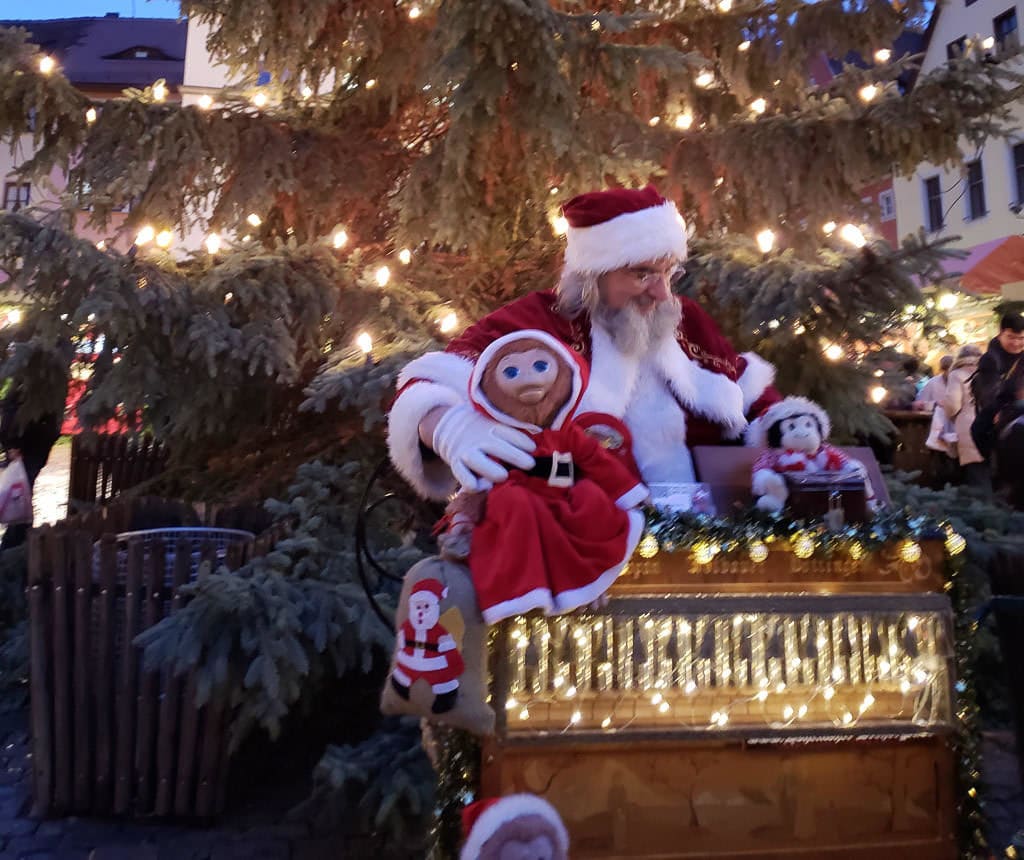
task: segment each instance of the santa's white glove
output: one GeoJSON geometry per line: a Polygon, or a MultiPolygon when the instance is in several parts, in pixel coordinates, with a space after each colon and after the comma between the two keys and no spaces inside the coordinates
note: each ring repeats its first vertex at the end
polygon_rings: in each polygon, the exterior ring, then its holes
{"type": "Polygon", "coordinates": [[[508,471],[499,460],[521,469],[532,469],[536,462],[530,454],[536,446],[532,439],[523,432],[501,424],[483,415],[467,402],[451,406],[436,424],[432,439],[432,448],[450,467],[454,476],[464,489],[478,492],[487,490],[508,477],[508,471]]]}

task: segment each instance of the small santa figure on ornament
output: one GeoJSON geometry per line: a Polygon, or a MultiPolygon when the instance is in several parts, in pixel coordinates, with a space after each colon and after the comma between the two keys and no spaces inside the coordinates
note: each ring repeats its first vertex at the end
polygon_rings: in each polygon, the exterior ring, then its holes
{"type": "Polygon", "coordinates": [[[409,700],[412,685],[420,678],[429,684],[435,696],[431,711],[436,714],[445,713],[454,707],[458,693],[459,684],[464,668],[464,663],[454,638],[440,622],[440,601],[447,595],[447,589],[439,580],[429,578],[418,581],[409,595],[409,615],[399,628],[395,663],[391,677],[391,685],[401,698],[409,700]]]}
{"type": "Polygon", "coordinates": [[[494,421],[528,434],[535,445],[532,469],[509,468],[509,477],[486,493],[460,494],[450,507],[456,532],[473,527],[468,563],[484,620],[489,624],[536,609],[552,614],[571,611],[601,598],[630,557],[642,533],[644,518],[638,506],[648,498],[648,491],[624,463],[573,422],[573,414],[586,389],[587,365],[572,351],[544,331],[528,330],[499,337],[480,355],[471,378],[469,396],[476,409],[494,421]],[[474,527],[467,512],[483,512],[474,527]]]}

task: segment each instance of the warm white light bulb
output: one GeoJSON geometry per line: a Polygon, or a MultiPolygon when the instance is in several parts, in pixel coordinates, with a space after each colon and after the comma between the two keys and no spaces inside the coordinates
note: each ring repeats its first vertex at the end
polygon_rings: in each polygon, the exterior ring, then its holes
{"type": "Polygon", "coordinates": [[[408,12],[408,16],[412,21],[417,19],[422,15],[422,11],[418,5],[414,5],[410,7],[408,12]]]}
{"type": "Polygon", "coordinates": [[[214,255],[218,253],[222,244],[221,237],[215,231],[207,236],[204,244],[208,253],[214,255]]]}
{"type": "Polygon", "coordinates": [[[259,215],[255,213],[250,213],[247,217],[247,221],[251,226],[255,227],[259,227],[262,221],[259,215]]]}
{"type": "Polygon", "coordinates": [[[390,270],[387,266],[380,266],[375,273],[375,280],[378,286],[383,287],[389,283],[391,275],[390,270]]]}
{"type": "Polygon", "coordinates": [[[683,130],[687,130],[691,128],[693,124],[693,115],[688,110],[676,116],[675,123],[676,128],[683,130]]]}
{"type": "Polygon", "coordinates": [[[755,239],[759,249],[763,254],[767,254],[773,249],[775,242],[775,235],[772,230],[766,228],[757,233],[755,239]]]}
{"type": "Polygon", "coordinates": [[[441,332],[446,334],[454,331],[458,323],[456,312],[450,312],[441,319],[439,326],[441,332]]]}
{"type": "Polygon", "coordinates": [[[362,332],[357,336],[356,341],[357,346],[363,353],[368,355],[372,351],[373,343],[372,338],[368,332],[362,332]]]}
{"type": "Polygon", "coordinates": [[[16,308],[9,311],[7,315],[7,321],[9,324],[16,325],[20,323],[23,317],[23,312],[19,309],[16,308]]]}
{"type": "Polygon", "coordinates": [[[786,721],[792,719],[794,712],[793,708],[789,705],[786,705],[783,710],[783,717],[786,721]]]}
{"type": "Polygon", "coordinates": [[[582,720],[582,716],[581,712],[577,710],[578,711],[574,711],[569,721],[574,725],[578,724],[582,720]]]}
{"type": "Polygon", "coordinates": [[[745,40],[738,45],[738,51],[743,52],[748,51],[751,46],[751,42],[749,40],[745,40]]]}
{"type": "Polygon", "coordinates": [[[167,95],[167,88],[163,83],[159,82],[154,84],[152,90],[153,97],[156,101],[161,102],[165,100],[167,95]]]}
{"type": "Polygon", "coordinates": [[[612,721],[610,717],[605,717],[601,723],[601,728],[606,729],[610,727],[612,721]]]}
{"type": "Polygon", "coordinates": [[[759,115],[765,113],[768,104],[764,98],[758,98],[751,102],[750,107],[752,112],[759,115]]]}
{"type": "Polygon", "coordinates": [[[880,404],[885,398],[887,394],[886,388],[882,386],[875,386],[870,389],[870,398],[873,403],[880,404]]]}
{"type": "Polygon", "coordinates": [[[939,310],[945,311],[952,310],[958,304],[959,298],[957,294],[949,292],[946,292],[939,296],[936,305],[939,310]]]}
{"type": "Polygon", "coordinates": [[[199,97],[198,102],[198,107],[203,110],[209,110],[213,105],[213,98],[208,94],[204,94],[199,97]]]}
{"type": "Polygon", "coordinates": [[[162,248],[167,248],[173,243],[173,234],[168,230],[163,230],[155,235],[155,241],[158,246],[162,248]]]}
{"type": "Polygon", "coordinates": [[[830,701],[835,695],[835,689],[829,686],[824,688],[823,692],[823,696],[826,701],[830,701]]]}
{"type": "Polygon", "coordinates": [[[56,67],[56,62],[54,58],[48,55],[45,55],[40,58],[38,65],[39,69],[42,74],[50,74],[56,67]]]}
{"type": "Polygon", "coordinates": [[[519,719],[523,721],[528,720],[530,715],[528,708],[524,707],[519,714],[519,719]]]}
{"type": "Polygon", "coordinates": [[[135,244],[141,246],[149,243],[155,238],[156,232],[154,228],[150,225],[146,225],[141,228],[136,237],[135,244]]]}
{"type": "Polygon", "coordinates": [[[703,88],[709,88],[714,82],[715,78],[713,72],[706,70],[698,75],[695,80],[696,85],[703,88]]]}
{"type": "Polygon", "coordinates": [[[847,223],[840,228],[839,235],[841,239],[856,248],[862,248],[866,245],[867,241],[863,233],[860,228],[853,224],[847,223]]]}
{"type": "Polygon", "coordinates": [[[567,219],[563,216],[559,215],[552,219],[552,227],[556,235],[566,235],[569,225],[567,219]]]}
{"type": "Polygon", "coordinates": [[[403,265],[407,265],[411,262],[412,254],[410,250],[406,248],[402,248],[399,252],[398,256],[400,261],[403,265]]]}
{"type": "Polygon", "coordinates": [[[375,87],[377,83],[376,79],[371,78],[365,82],[365,89],[371,89],[375,87]]]}
{"type": "Polygon", "coordinates": [[[828,360],[835,362],[840,360],[843,356],[844,352],[841,346],[834,343],[830,343],[824,348],[823,353],[828,360]]]}
{"type": "Polygon", "coordinates": [[[303,99],[308,99],[312,96],[314,91],[310,86],[306,85],[301,88],[301,95],[303,99]]]}
{"type": "Polygon", "coordinates": [[[879,87],[874,84],[869,84],[862,87],[858,90],[858,95],[861,100],[867,103],[873,100],[878,95],[879,87]]]}
{"type": "Polygon", "coordinates": [[[994,37],[990,36],[985,38],[982,42],[982,48],[987,51],[989,51],[993,49],[995,45],[995,41],[994,37]]]}
{"type": "Polygon", "coordinates": [[[648,121],[648,125],[652,128],[656,126],[660,123],[661,117],[657,115],[651,117],[648,121]]]}
{"type": "Polygon", "coordinates": [[[101,251],[105,250],[106,246],[105,240],[100,239],[95,244],[96,249],[101,251]]]}
{"type": "Polygon", "coordinates": [[[343,247],[347,244],[348,240],[347,232],[343,229],[337,229],[332,237],[332,244],[335,249],[339,249],[343,247]]]}
{"type": "Polygon", "coordinates": [[[668,712],[670,710],[670,706],[668,702],[662,701],[658,707],[659,712],[663,714],[668,712]]]}
{"type": "Polygon", "coordinates": [[[889,61],[892,53],[890,49],[886,48],[875,50],[874,57],[875,61],[879,63],[885,63],[889,61]]]}
{"type": "Polygon", "coordinates": [[[837,228],[837,224],[833,221],[829,221],[824,224],[822,229],[825,235],[830,235],[835,232],[837,228]]]}
{"type": "Polygon", "coordinates": [[[90,124],[95,122],[97,118],[97,112],[95,108],[91,107],[87,109],[85,115],[86,121],[90,124]]]}
{"type": "Polygon", "coordinates": [[[265,92],[258,92],[253,95],[251,100],[253,105],[258,108],[264,108],[268,102],[268,98],[265,92]]]}
{"type": "Polygon", "coordinates": [[[719,0],[718,4],[718,8],[720,12],[726,13],[730,11],[732,7],[732,0],[719,0]]]}

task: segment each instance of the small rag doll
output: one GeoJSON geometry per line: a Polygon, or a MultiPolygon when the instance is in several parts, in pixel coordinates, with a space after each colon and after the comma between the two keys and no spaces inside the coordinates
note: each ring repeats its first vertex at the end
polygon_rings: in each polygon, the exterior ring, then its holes
{"type": "Polygon", "coordinates": [[[757,447],[768,446],[752,466],[752,491],[759,509],[770,512],[781,511],[789,495],[785,474],[844,473],[861,477],[865,480],[865,494],[870,506],[875,496],[863,465],[826,441],[831,430],[828,416],[819,405],[803,397],[787,397],[767,410],[748,430],[746,444],[757,447]]]}
{"type": "Polygon", "coordinates": [[[489,624],[536,609],[552,614],[568,612],[598,600],[618,576],[639,541],[644,519],[637,507],[648,498],[648,490],[626,466],[572,420],[588,379],[586,364],[560,342],[543,331],[524,330],[497,339],[478,357],[470,383],[470,398],[477,408],[497,421],[528,433],[536,443],[535,467],[529,471],[511,468],[507,479],[484,494],[459,494],[449,507],[450,532],[442,543],[442,556],[465,556],[468,542],[468,563],[484,621],[489,624]]]}
{"type": "Polygon", "coordinates": [[[561,817],[552,805],[541,797],[530,794],[519,794],[478,801],[464,808],[462,814],[465,840],[459,860],[568,860],[569,836],[561,817]]]}

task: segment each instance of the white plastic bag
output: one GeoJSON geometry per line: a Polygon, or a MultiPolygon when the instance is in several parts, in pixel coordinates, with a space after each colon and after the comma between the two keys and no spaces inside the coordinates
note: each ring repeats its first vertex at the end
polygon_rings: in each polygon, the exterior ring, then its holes
{"type": "Polygon", "coordinates": [[[33,518],[31,490],[27,474],[21,459],[12,459],[7,467],[0,472],[0,523],[6,524],[25,523],[31,523],[33,518]]]}

